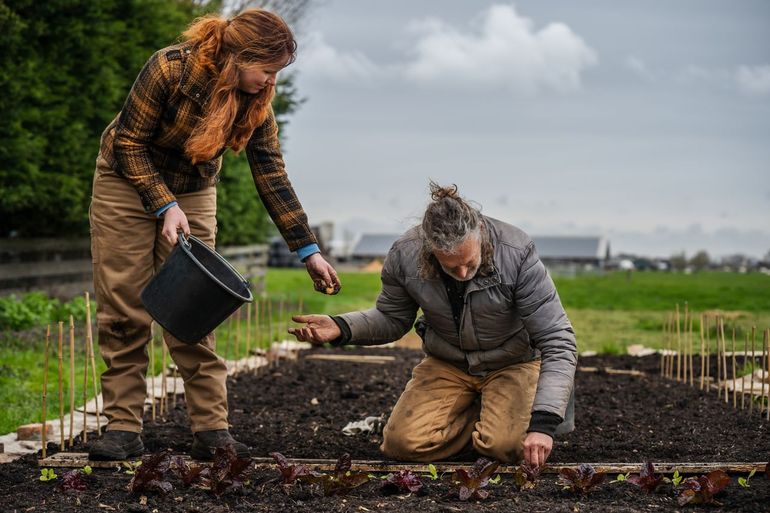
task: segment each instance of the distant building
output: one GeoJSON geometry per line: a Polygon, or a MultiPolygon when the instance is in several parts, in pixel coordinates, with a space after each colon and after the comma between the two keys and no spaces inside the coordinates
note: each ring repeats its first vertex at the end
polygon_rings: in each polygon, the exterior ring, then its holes
{"type": "MultiPolygon", "coordinates": [[[[296,253],[290,251],[282,236],[276,236],[271,239],[269,243],[268,258],[268,267],[305,267],[304,263],[300,261],[296,253]]],[[[311,226],[311,229],[318,241],[319,248],[324,255],[328,255],[328,245],[332,238],[334,228],[332,222],[325,222],[318,225],[311,226]]]]}
{"type": "Polygon", "coordinates": [[[599,236],[533,236],[537,251],[544,264],[551,269],[564,268],[571,268],[585,270],[603,269],[610,258],[610,247],[609,242],[605,237],[599,236]]]}
{"type": "Polygon", "coordinates": [[[351,261],[359,263],[367,263],[373,260],[384,260],[393,243],[402,235],[395,233],[385,233],[381,234],[362,234],[353,246],[350,257],[351,261]]]}

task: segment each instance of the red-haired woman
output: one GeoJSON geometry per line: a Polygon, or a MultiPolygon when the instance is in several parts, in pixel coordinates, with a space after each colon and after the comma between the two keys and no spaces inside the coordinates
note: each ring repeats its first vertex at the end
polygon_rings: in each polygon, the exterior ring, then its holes
{"type": "MultiPolygon", "coordinates": [[[[214,247],[216,230],[216,187],[224,150],[246,151],[259,196],[292,251],[298,251],[318,291],[341,288],[333,267],[322,257],[306,216],[287,177],[277,137],[278,130],[271,106],[278,72],[293,61],[297,47],[292,32],[281,17],[261,9],[249,9],[228,20],[212,15],[196,20],[183,35],[183,42],[160,50],[151,57],[138,76],[120,113],[103,133],[95,173],[90,214],[93,263],[100,351],[108,368],[101,377],[107,432],[89,448],[91,459],[120,460],[140,454],[144,450],[140,436],[146,391],[147,349],[151,320],[141,303],[139,294],[174,246],[178,231],[194,235],[214,247]]],[[[184,380],[187,406],[193,433],[192,457],[210,459],[215,448],[232,443],[241,457],[249,454],[245,445],[234,440],[228,430],[225,362],[215,354],[213,333],[196,344],[186,344],[164,332],[164,340],[184,380]]]]}

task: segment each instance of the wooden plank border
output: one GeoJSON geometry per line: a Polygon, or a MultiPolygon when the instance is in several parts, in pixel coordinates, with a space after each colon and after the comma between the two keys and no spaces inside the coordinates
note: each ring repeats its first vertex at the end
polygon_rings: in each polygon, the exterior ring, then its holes
{"type": "MultiPolygon", "coordinates": [[[[656,472],[667,474],[678,470],[680,474],[706,473],[719,469],[731,473],[748,473],[754,470],[761,473],[769,462],[653,462],[656,472]]],[[[94,468],[112,468],[121,467],[124,462],[118,461],[89,461],[87,453],[57,453],[47,458],[38,460],[39,467],[48,467],[79,468],[88,465],[94,468]]],[[[402,463],[379,460],[352,460],[352,469],[367,472],[394,472],[405,470],[422,473],[429,473],[428,463],[402,463]]],[[[600,462],[591,464],[596,470],[610,474],[633,472],[638,472],[644,463],[624,463],[600,462]]],[[[317,470],[333,470],[337,461],[332,459],[309,459],[298,458],[289,459],[289,463],[306,465],[317,470]]],[[[438,462],[433,464],[439,473],[451,472],[459,468],[470,468],[474,462],[438,462]]],[[[565,468],[576,468],[579,463],[551,463],[542,472],[554,474],[565,468]]],[[[257,468],[276,468],[274,459],[260,457],[251,459],[257,468]]],[[[514,465],[499,466],[497,473],[504,474],[513,474],[519,466],[514,465]]]]}

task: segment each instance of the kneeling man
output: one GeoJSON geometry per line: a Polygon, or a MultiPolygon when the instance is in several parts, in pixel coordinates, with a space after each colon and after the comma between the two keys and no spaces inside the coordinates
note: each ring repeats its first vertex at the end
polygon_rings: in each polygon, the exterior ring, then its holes
{"type": "Polygon", "coordinates": [[[554,433],[572,430],[573,423],[567,414],[571,402],[577,358],[575,336],[555,288],[541,261],[529,236],[516,227],[482,215],[477,208],[459,196],[456,186],[443,188],[431,182],[431,200],[420,225],[411,229],[393,244],[382,267],[382,288],[374,309],[335,316],[305,315],[293,319],[306,325],[289,330],[300,340],[315,343],[378,345],[399,339],[410,330],[420,308],[423,313],[415,325],[427,355],[415,368],[384,429],[381,451],[389,458],[410,461],[440,461],[472,445],[478,453],[507,463],[525,460],[535,467],[544,464],[552,449],[554,433]]]}

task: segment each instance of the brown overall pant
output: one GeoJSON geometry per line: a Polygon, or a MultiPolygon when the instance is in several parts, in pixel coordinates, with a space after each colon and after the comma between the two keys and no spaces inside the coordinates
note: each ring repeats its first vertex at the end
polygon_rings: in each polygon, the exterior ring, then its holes
{"type": "Polygon", "coordinates": [[[428,356],[413,369],[412,377],[396,404],[384,430],[381,451],[390,458],[405,461],[431,462],[440,461],[461,451],[471,444],[479,454],[504,462],[519,462],[523,456],[523,443],[529,423],[541,365],[539,360],[509,366],[490,373],[483,377],[469,375],[456,367],[439,359],[428,356]]]}
{"type": "MultiPolygon", "coordinates": [[[[148,367],[147,347],[150,337],[151,318],[141,304],[140,293],[173,248],[161,235],[163,220],[145,212],[135,189],[123,178],[117,175],[100,155],[96,164],[90,213],[91,238],[95,293],[97,304],[98,345],[107,367],[101,378],[105,414],[109,421],[107,429],[141,432],[142,416],[146,393],[145,375],[148,367]]],[[[211,333],[199,344],[185,344],[164,331],[163,337],[185,383],[185,396],[193,432],[227,428],[226,365],[216,354],[214,337],[211,333]]],[[[187,217],[192,234],[214,247],[216,231],[216,189],[212,187],[201,191],[177,196],[178,204],[187,217]]],[[[167,301],[174,301],[174,296],[169,296],[167,301]]]]}

